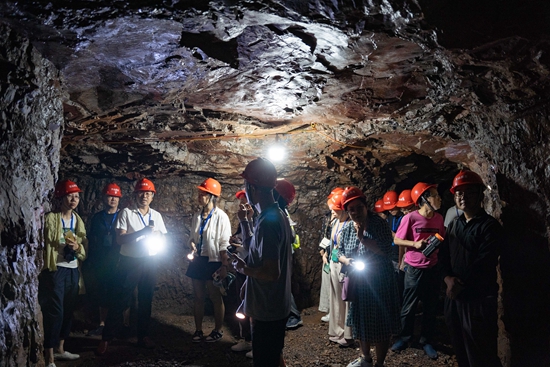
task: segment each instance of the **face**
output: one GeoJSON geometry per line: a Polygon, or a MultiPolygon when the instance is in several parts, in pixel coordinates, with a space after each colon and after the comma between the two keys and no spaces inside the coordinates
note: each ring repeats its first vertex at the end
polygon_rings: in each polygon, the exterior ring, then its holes
{"type": "Polygon", "coordinates": [[[396,216],[399,212],[400,211],[399,208],[395,208],[389,211],[389,212],[392,216],[396,216]]]}
{"type": "Polygon", "coordinates": [[[153,199],[154,195],[155,194],[151,191],[138,191],[136,194],[136,199],[138,206],[144,207],[149,206],[153,199]]]}
{"type": "Polygon", "coordinates": [[[430,196],[428,199],[428,201],[435,210],[437,210],[441,207],[441,203],[442,201],[437,191],[437,189],[432,187],[432,188],[429,189],[430,195],[430,196]]]}
{"type": "Polygon", "coordinates": [[[120,198],[115,196],[111,196],[105,195],[104,198],[104,202],[107,207],[116,209],[118,207],[120,198]]]}
{"type": "Polygon", "coordinates": [[[254,196],[255,190],[254,186],[250,185],[245,179],[244,184],[245,182],[245,188],[246,196],[247,200],[250,205],[254,205],[257,203],[255,202],[254,201],[254,196]]]}
{"type": "Polygon", "coordinates": [[[211,199],[211,194],[201,190],[199,190],[198,193],[198,202],[201,207],[207,206],[211,199]]]}
{"type": "Polygon", "coordinates": [[[331,212],[332,218],[336,218],[340,216],[341,215],[343,211],[342,210],[338,210],[332,209],[331,212]]]}
{"type": "Polygon", "coordinates": [[[410,207],[402,208],[401,209],[401,210],[403,214],[404,215],[405,215],[411,212],[412,210],[413,212],[414,206],[408,206],[410,207]]]}
{"type": "Polygon", "coordinates": [[[386,216],[385,212],[381,212],[376,214],[378,215],[378,216],[385,220],[386,218],[387,220],[387,214],[386,216]]]}
{"type": "Polygon", "coordinates": [[[68,209],[73,210],[78,206],[80,198],[78,193],[70,193],[72,194],[65,195],[62,199],[62,206],[64,209],[68,209]]]}
{"type": "Polygon", "coordinates": [[[247,204],[248,202],[246,195],[241,195],[239,198],[240,205],[241,204],[247,204]]]}
{"type": "Polygon", "coordinates": [[[346,210],[353,221],[357,223],[361,223],[365,221],[367,217],[367,212],[368,214],[367,208],[363,202],[359,199],[356,199],[347,204],[346,210]]]}
{"type": "Polygon", "coordinates": [[[480,207],[482,191],[475,185],[464,185],[456,188],[454,196],[455,203],[458,209],[465,211],[469,211],[477,209],[480,207]]]}

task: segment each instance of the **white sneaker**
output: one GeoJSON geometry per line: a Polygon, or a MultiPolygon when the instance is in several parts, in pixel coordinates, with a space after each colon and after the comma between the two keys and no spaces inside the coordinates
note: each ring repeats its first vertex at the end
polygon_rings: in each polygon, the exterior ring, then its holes
{"type": "Polygon", "coordinates": [[[51,363],[46,366],[48,367],[56,367],[55,363],[51,363]]]}
{"type": "Polygon", "coordinates": [[[329,322],[330,318],[330,314],[328,313],[320,319],[322,320],[320,321],[325,322],[329,322]]]}
{"type": "Polygon", "coordinates": [[[239,352],[248,351],[252,350],[252,343],[244,340],[241,340],[241,341],[231,347],[231,350],[235,352],[239,352]]]}
{"type": "Polygon", "coordinates": [[[246,353],[246,357],[252,359],[253,357],[253,352],[252,350],[246,353]]]}
{"type": "Polygon", "coordinates": [[[73,354],[67,351],[63,352],[65,353],[54,353],[54,358],[55,360],[66,361],[75,360],[80,358],[81,357],[77,354],[73,354]]]}
{"type": "Polygon", "coordinates": [[[360,357],[348,364],[347,367],[373,367],[372,360],[369,362],[366,361],[365,357],[361,356],[360,357]]]}

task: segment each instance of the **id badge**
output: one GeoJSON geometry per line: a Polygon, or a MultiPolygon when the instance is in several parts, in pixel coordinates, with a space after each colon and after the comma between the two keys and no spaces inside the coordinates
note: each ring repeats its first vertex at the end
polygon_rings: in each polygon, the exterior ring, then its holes
{"type": "Polygon", "coordinates": [[[331,264],[328,263],[324,264],[323,269],[324,272],[328,274],[330,273],[330,265],[331,264]]]}
{"type": "Polygon", "coordinates": [[[330,239],[326,238],[323,238],[319,245],[319,246],[321,249],[325,249],[329,246],[331,242],[330,239]]]}
{"type": "Polygon", "coordinates": [[[336,263],[339,261],[338,258],[338,248],[333,248],[331,258],[332,261],[336,263]]]}

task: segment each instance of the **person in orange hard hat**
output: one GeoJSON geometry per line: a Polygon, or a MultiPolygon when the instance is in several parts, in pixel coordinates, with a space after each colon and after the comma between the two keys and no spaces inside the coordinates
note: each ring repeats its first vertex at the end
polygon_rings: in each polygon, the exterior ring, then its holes
{"type": "Polygon", "coordinates": [[[374,207],[374,212],[383,219],[385,220],[387,219],[387,215],[384,208],[384,203],[383,199],[379,199],[381,200],[376,201],[374,207]]]}
{"type": "MultiPolygon", "coordinates": [[[[398,203],[398,194],[394,191],[389,191],[384,194],[383,200],[383,204],[384,210],[389,211],[386,219],[389,225],[392,232],[392,237],[395,237],[395,234],[401,222],[403,215],[397,205],[398,203]]],[[[399,247],[392,242],[392,260],[396,274],[398,276],[399,266],[399,247]]]]}
{"type": "Polygon", "coordinates": [[[99,309],[99,327],[88,332],[87,336],[102,335],[108,310],[109,303],[112,296],[112,286],[115,280],[115,272],[119,257],[120,249],[116,242],[116,233],[115,228],[117,219],[119,212],[119,202],[122,195],[121,189],[116,183],[109,183],[102,189],[103,199],[103,209],[92,216],[91,223],[88,232],[89,247],[88,250],[88,259],[85,264],[84,273],[88,296],[88,300],[92,305],[94,310],[99,309]]]}
{"type": "Polygon", "coordinates": [[[115,228],[116,232],[116,241],[120,246],[120,251],[113,291],[115,295],[110,305],[101,340],[96,352],[99,356],[106,353],[108,344],[122,327],[123,323],[123,313],[129,303],[137,286],[138,292],[137,329],[138,347],[149,349],[155,348],[155,344],[149,335],[149,329],[152,307],[152,301],[155,287],[158,268],[157,255],[162,252],[167,231],[161,214],[149,206],[156,195],[156,188],[151,180],[144,178],[137,182],[134,188],[134,206],[126,208],[119,213],[115,228]]]}
{"type": "Polygon", "coordinates": [[[74,360],[80,358],[78,354],[71,353],[64,349],[64,341],[69,337],[72,319],[80,288],[83,286],[78,267],[80,262],[86,259],[86,253],[87,240],[84,222],[75,211],[80,201],[80,193],[82,192],[75,182],[68,180],[61,180],[55,187],[54,211],[46,214],[44,226],[44,266],[39,276],[38,300],[43,313],[45,362],[48,367],[55,367],[55,360],[74,360]]]}
{"type": "Polygon", "coordinates": [[[225,310],[222,294],[219,288],[214,284],[214,280],[223,280],[227,275],[228,261],[227,250],[231,233],[231,226],[229,218],[225,212],[217,207],[217,201],[221,194],[221,184],[213,178],[208,178],[198,186],[198,203],[202,209],[193,216],[189,241],[189,245],[195,255],[188,268],[186,275],[192,279],[194,295],[194,308],[195,332],[192,338],[192,342],[201,342],[204,338],[205,342],[217,342],[223,337],[222,327],[225,310]],[[213,304],[214,309],[215,327],[205,339],[202,328],[202,323],[204,315],[205,297],[207,293],[213,304]]]}
{"type": "MultiPolygon", "coordinates": [[[[402,191],[399,195],[398,200],[396,205],[400,210],[403,216],[413,211],[415,207],[414,203],[411,196],[411,189],[407,189],[402,191]]],[[[404,269],[405,265],[404,260],[404,256],[407,249],[403,246],[396,246],[399,248],[398,261],[398,285],[401,302],[402,298],[404,289],[404,282],[405,274],[404,269]]]]}
{"type": "Polygon", "coordinates": [[[501,226],[497,220],[485,212],[482,206],[485,186],[480,176],[472,171],[460,171],[454,179],[450,191],[454,195],[455,205],[464,212],[450,223],[439,253],[441,275],[446,284],[445,319],[449,329],[454,350],[460,367],[480,366],[487,367],[502,367],[497,353],[498,319],[497,311],[498,297],[497,269],[499,253],[504,241],[501,226]]]}
{"type": "Polygon", "coordinates": [[[405,273],[403,299],[401,314],[402,331],[398,339],[390,349],[396,352],[406,349],[413,335],[415,316],[417,304],[421,299],[423,306],[423,312],[420,342],[427,356],[432,359],[436,359],[438,355],[432,344],[436,328],[436,317],[437,299],[440,287],[439,278],[436,267],[438,260],[437,249],[427,256],[422,252],[428,243],[428,238],[436,234],[445,237],[445,229],[442,216],[435,211],[441,207],[441,199],[437,190],[436,185],[419,182],[412,188],[411,197],[414,203],[420,208],[404,216],[393,241],[398,245],[407,248],[404,259],[405,265],[405,273]]]}

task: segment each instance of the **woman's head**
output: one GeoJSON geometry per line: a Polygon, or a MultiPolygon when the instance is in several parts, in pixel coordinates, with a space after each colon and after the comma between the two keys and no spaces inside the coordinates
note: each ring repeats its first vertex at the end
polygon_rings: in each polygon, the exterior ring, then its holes
{"type": "Polygon", "coordinates": [[[200,206],[204,207],[211,203],[216,206],[217,199],[221,194],[221,187],[220,183],[216,180],[212,178],[208,178],[202,182],[198,187],[197,185],[198,191],[198,201],[200,206]]]}
{"type": "Polygon", "coordinates": [[[79,193],[83,191],[78,187],[76,183],[70,180],[66,179],[58,182],[55,188],[55,196],[59,201],[62,210],[74,210],[78,206],[80,197],[79,193]]]}
{"type": "Polygon", "coordinates": [[[368,214],[366,197],[360,189],[352,186],[345,189],[342,195],[342,204],[344,208],[347,212],[350,217],[354,222],[359,223],[366,220],[368,214]]]}

